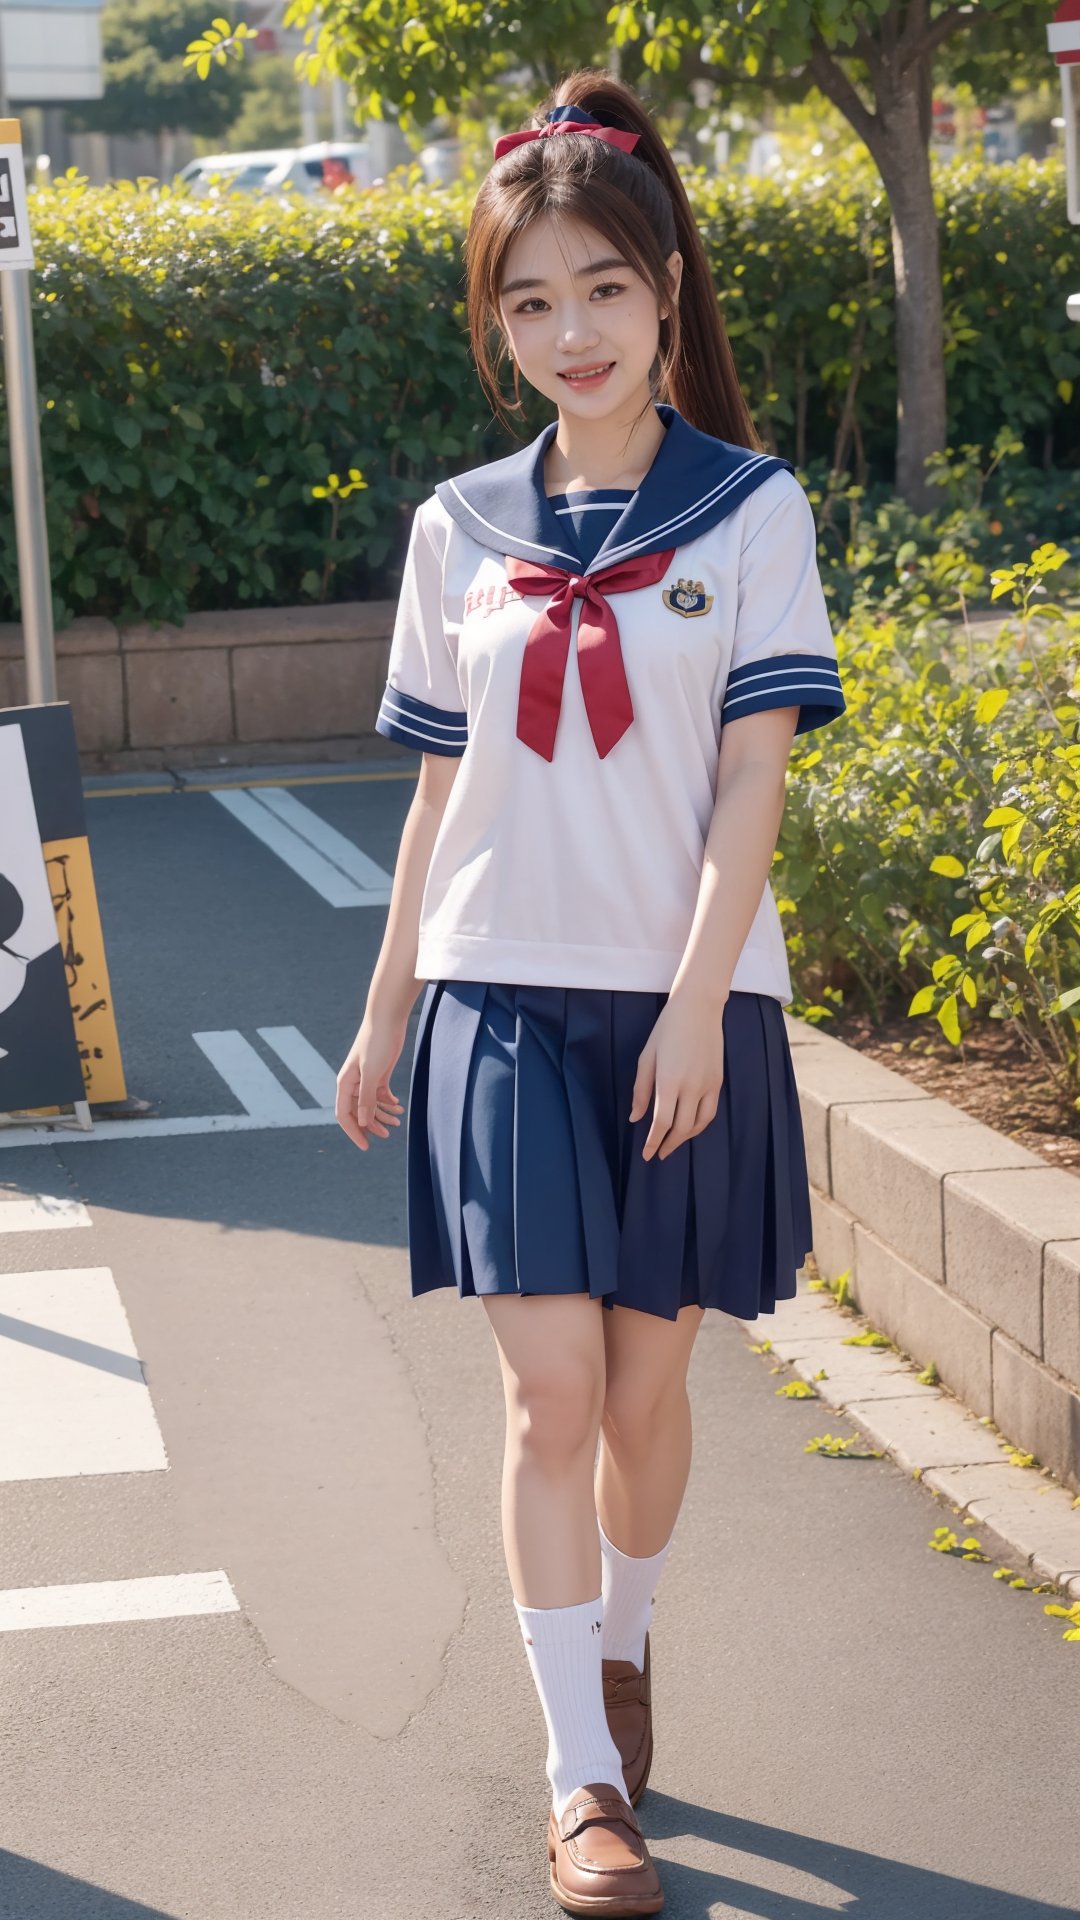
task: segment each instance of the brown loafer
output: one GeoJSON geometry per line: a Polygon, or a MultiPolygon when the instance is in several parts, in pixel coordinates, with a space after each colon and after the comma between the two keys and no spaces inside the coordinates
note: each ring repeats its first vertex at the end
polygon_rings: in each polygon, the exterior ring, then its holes
{"type": "Polygon", "coordinates": [[[664,1895],[639,1824],[626,1799],[611,1785],[603,1781],[576,1789],[558,1821],[552,1808],[549,1816],[548,1843],[551,1893],[565,1912],[575,1915],[635,1916],[656,1914],[663,1907],[664,1895]]]}
{"type": "Polygon", "coordinates": [[[632,1806],[636,1806],[644,1791],[652,1764],[653,1748],[649,1635],[646,1633],[644,1668],[641,1672],[628,1660],[602,1660],[604,1700],[608,1726],[622,1759],[627,1796],[632,1806]]]}

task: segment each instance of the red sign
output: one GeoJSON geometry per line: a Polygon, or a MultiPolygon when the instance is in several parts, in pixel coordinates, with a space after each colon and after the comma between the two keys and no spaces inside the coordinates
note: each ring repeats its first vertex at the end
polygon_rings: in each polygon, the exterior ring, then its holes
{"type": "Polygon", "coordinates": [[[1048,47],[1059,65],[1080,63],[1080,0],[1061,0],[1047,29],[1048,47]]]}

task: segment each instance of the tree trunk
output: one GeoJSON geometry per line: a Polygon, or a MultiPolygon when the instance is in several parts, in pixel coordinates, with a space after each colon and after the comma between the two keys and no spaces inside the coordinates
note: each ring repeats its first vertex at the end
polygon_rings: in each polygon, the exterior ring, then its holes
{"type": "Polygon", "coordinates": [[[930,454],[944,449],[947,429],[943,310],[939,229],[932,188],[929,150],[923,127],[926,75],[912,68],[890,99],[879,102],[873,152],[889,198],[896,293],[897,419],[896,490],[917,511],[925,511],[937,495],[927,484],[925,462],[930,454]]]}

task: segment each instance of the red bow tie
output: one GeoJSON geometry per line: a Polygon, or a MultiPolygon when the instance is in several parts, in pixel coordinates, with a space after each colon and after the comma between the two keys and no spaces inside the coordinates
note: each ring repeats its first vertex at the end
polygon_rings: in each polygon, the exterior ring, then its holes
{"type": "Polygon", "coordinates": [[[553,759],[571,631],[571,611],[574,598],[584,599],[577,631],[578,669],[587,715],[599,757],[604,758],[631,725],[634,715],[622,655],[617,621],[605,595],[653,584],[669,570],[676,549],[637,556],[589,575],[574,574],[557,567],[506,557],[507,577],[525,597],[543,594],[552,596],[529,632],[523,657],[519,691],[517,737],[549,761],[553,759]]]}

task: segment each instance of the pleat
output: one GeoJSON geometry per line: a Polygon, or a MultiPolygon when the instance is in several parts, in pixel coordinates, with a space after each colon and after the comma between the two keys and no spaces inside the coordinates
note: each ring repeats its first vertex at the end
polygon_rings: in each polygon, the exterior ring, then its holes
{"type": "MultiPolygon", "coordinates": [[[[644,1114],[632,1123],[623,1121],[629,1147],[624,1198],[618,1293],[618,1303],[676,1318],[683,1267],[691,1160],[688,1142],[662,1161],[656,1154],[646,1162],[642,1152],[652,1124],[654,1102],[651,1098],[644,1114]]],[[[665,996],[653,996],[634,1054],[634,1064],[665,1002],[665,996]]]]}
{"type": "Polygon", "coordinates": [[[561,1062],[567,989],[516,987],[517,1039],[514,1124],[513,1204],[517,1283],[522,1294],[589,1291],[590,1282],[573,1129],[561,1062]]]}
{"type": "Polygon", "coordinates": [[[618,1286],[619,1211],[618,1200],[619,1146],[611,1047],[611,993],[578,987],[567,990],[561,1068],[570,1117],[589,1289],[592,1297],[605,1297],[618,1286]]]}
{"type": "Polygon", "coordinates": [[[514,1118],[517,1046],[517,1024],[512,993],[496,985],[488,985],[472,1048],[461,1127],[461,1212],[463,1243],[463,1290],[480,1294],[516,1291],[516,1266],[512,1211],[514,1118]]]}
{"type": "Polygon", "coordinates": [[[444,1273],[427,1281],[421,1273],[419,1292],[441,1284],[456,1284],[461,1294],[474,1292],[462,1226],[461,1185],[462,1153],[473,1052],[488,990],[486,983],[452,980],[441,983],[442,990],[432,1010],[428,1034],[427,1141],[444,1273]]]}
{"type": "Polygon", "coordinates": [[[406,1115],[406,1208],[412,1292],[416,1295],[445,1283],[449,1247],[445,1244],[441,1202],[434,1185],[428,1140],[429,1086],[432,1015],[440,997],[442,982],[430,981],[424,993],[415,1036],[406,1115]]]}

